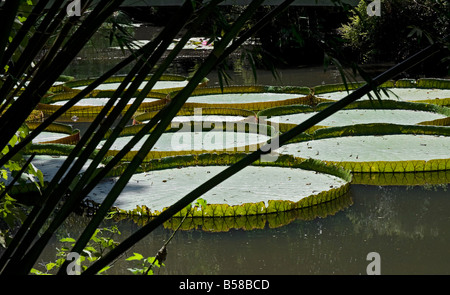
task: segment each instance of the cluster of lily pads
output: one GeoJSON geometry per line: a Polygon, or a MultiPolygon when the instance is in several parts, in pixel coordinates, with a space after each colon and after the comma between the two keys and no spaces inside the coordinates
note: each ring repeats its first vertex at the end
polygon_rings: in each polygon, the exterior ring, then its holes
{"type": "MultiPolygon", "coordinates": [[[[240,217],[255,219],[251,224],[258,224],[271,213],[287,214],[285,219],[291,219],[293,213],[306,208],[316,208],[345,197],[351,183],[412,185],[449,182],[450,176],[450,80],[438,79],[389,81],[381,86],[381,97],[364,97],[328,118],[276,150],[274,160],[256,162],[200,197],[208,204],[183,210],[176,216],[200,217],[215,225],[214,217],[233,219],[240,217]]],[[[174,119],[170,127],[147,156],[141,168],[131,179],[114,205],[116,211],[126,216],[156,216],[173,203],[199,185],[274,137],[300,123],[360,86],[356,83],[348,85],[339,84],[311,87],[247,86],[209,87],[205,84],[200,85],[174,119]]],[[[36,166],[44,171],[49,167],[57,167],[59,161],[68,153],[81,134],[68,125],[73,121],[89,121],[96,116],[123,78],[115,76],[67,111],[60,119],[67,124],[53,124],[33,143],[31,150],[39,153],[36,166]]],[[[110,156],[114,155],[188,82],[185,77],[169,75],[161,79],[138,109],[133,120],[110,149],[110,156]]],[[[71,81],[55,86],[36,111],[47,117],[88,84],[90,80],[71,81]]],[[[136,152],[132,150],[109,176],[89,194],[89,198],[99,204],[136,152]]],[[[333,205],[328,213],[316,212],[320,216],[341,210],[333,205]]],[[[218,228],[230,228],[230,223],[222,219],[218,228]]],[[[248,221],[233,222],[238,227],[249,227],[248,221]]],[[[187,227],[198,227],[198,223],[191,221],[187,227]]],[[[350,202],[337,202],[345,207],[350,202]]],[[[29,123],[30,128],[39,123],[29,123]]],[[[172,220],[170,227],[178,223],[172,220]]],[[[278,223],[271,219],[271,225],[278,223]]],[[[134,148],[139,149],[139,142],[134,148]]],[[[213,226],[202,224],[208,228],[213,226]]]]}

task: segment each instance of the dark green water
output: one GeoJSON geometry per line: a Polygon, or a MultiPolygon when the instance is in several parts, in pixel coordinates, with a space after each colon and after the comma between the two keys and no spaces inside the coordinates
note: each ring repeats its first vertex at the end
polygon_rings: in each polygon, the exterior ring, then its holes
{"type": "MultiPolygon", "coordinates": [[[[207,233],[200,231],[179,232],[168,248],[169,253],[165,268],[160,272],[170,274],[365,274],[368,263],[366,255],[370,252],[379,252],[381,259],[381,274],[450,274],[450,228],[450,214],[448,210],[450,203],[449,186],[431,190],[420,188],[391,187],[387,188],[354,186],[351,192],[353,204],[334,215],[309,221],[299,220],[278,228],[268,228],[250,231],[234,230],[224,233],[207,233]]],[[[154,243],[157,235],[167,235],[167,231],[162,230],[153,237],[136,246],[136,252],[144,252],[148,245],[154,243]]]]}
{"type": "MultiPolygon", "coordinates": [[[[224,232],[216,232],[206,231],[200,228],[178,231],[167,247],[168,254],[165,266],[155,272],[161,274],[194,275],[242,274],[246,275],[271,274],[293,275],[304,274],[324,275],[333,274],[366,274],[366,267],[371,262],[366,259],[369,252],[378,252],[381,259],[381,274],[450,274],[450,211],[450,184],[426,187],[422,186],[392,186],[388,187],[353,185],[347,199],[347,205],[325,217],[291,220],[286,224],[273,227],[266,223],[263,228],[248,230],[240,228],[228,229],[224,232]]],[[[160,227],[136,245],[127,254],[128,258],[135,252],[141,254],[145,257],[154,256],[167,239],[172,235],[173,230],[166,227],[160,227]]],[[[60,231],[41,258],[41,262],[55,261],[56,248],[61,247],[61,243],[56,242],[59,237],[76,237],[87,222],[88,217],[72,216],[69,221],[60,231]]],[[[117,222],[110,220],[105,222],[105,226],[118,225],[122,235],[113,237],[119,241],[138,229],[140,225],[130,219],[117,222]]],[[[119,259],[107,274],[132,274],[127,268],[136,267],[138,263],[119,259]]]]}

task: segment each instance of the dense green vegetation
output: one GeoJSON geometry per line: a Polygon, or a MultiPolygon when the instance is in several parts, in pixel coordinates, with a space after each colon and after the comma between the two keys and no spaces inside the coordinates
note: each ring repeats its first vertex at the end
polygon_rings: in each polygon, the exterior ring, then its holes
{"type": "MultiPolygon", "coordinates": [[[[450,15],[450,2],[442,0],[425,0],[421,1],[409,0],[387,0],[381,1],[381,17],[372,17],[367,14],[367,6],[371,1],[362,0],[352,13],[348,22],[339,28],[339,33],[345,41],[345,45],[350,52],[358,57],[358,62],[363,63],[396,62],[400,62],[421,48],[449,35],[450,31],[450,25],[448,15],[450,15]]],[[[421,74],[448,75],[449,69],[448,53],[443,53],[420,67],[421,74]]]]}

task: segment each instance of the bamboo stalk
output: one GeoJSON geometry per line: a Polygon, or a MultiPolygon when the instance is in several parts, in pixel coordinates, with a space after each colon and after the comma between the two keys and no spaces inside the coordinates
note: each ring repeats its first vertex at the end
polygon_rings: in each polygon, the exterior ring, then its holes
{"type": "MultiPolygon", "coordinates": [[[[165,40],[158,51],[154,54],[149,62],[150,66],[145,64],[135,66],[136,70],[140,68],[144,68],[133,81],[132,85],[127,91],[125,95],[105,121],[109,121],[110,124],[105,124],[107,128],[103,128],[103,135],[108,130],[109,126],[113,123],[115,118],[120,115],[121,109],[127,105],[127,102],[132,96],[139,85],[147,76],[150,70],[160,58],[170,44],[177,33],[181,28],[180,23],[173,21],[174,25],[169,27],[160,34],[162,40],[165,40]]],[[[48,230],[23,259],[24,265],[32,265],[30,261],[34,260],[43,248],[53,232],[68,215],[78,203],[81,199],[77,192],[83,187],[84,182],[88,180],[91,174],[96,170],[97,166],[94,161],[83,175],[82,181],[75,188],[71,198],[66,203],[60,212],[62,212],[48,230]]],[[[63,183],[70,183],[73,179],[73,175],[79,171],[72,169],[59,186],[58,192],[53,193],[54,196],[61,196],[61,190],[68,189],[63,183]]],[[[102,132],[97,132],[88,145],[91,149],[95,149],[99,140],[103,139],[102,132]]],[[[86,148],[82,155],[85,159],[79,159],[75,164],[79,162],[85,161],[92,151],[86,148]]],[[[129,80],[122,83],[121,86],[125,87],[134,75],[129,75],[129,80]]],[[[186,16],[186,11],[182,10],[178,18],[186,16]]],[[[100,155],[93,159],[99,161],[104,158],[100,155]]],[[[155,75],[152,79],[156,79],[153,83],[156,83],[157,77],[155,75]]],[[[45,218],[40,218],[41,222],[45,220],[45,218]]],[[[130,116],[135,112],[130,111],[130,116]]],[[[102,118],[101,115],[96,118],[102,118]]]]}
{"type": "MultiPolygon", "coordinates": [[[[94,10],[94,11],[87,19],[83,26],[80,26],[84,29],[77,31],[79,35],[75,34],[72,37],[73,42],[78,42],[76,46],[71,47],[66,52],[64,49],[58,58],[68,58],[75,55],[106,18],[121,4],[122,0],[114,1],[114,2],[103,0],[94,10]],[[84,34],[85,38],[83,43],[79,40],[73,40],[84,34]],[[94,13],[94,12],[99,11],[98,13],[94,13]],[[87,24],[93,24],[91,26],[87,24]]],[[[7,272],[19,268],[19,265],[15,264],[22,256],[26,251],[39,230],[39,226],[36,225],[30,229],[24,237],[17,237],[15,244],[17,247],[11,257],[7,257],[6,259],[10,259],[4,271],[7,272]]],[[[57,69],[52,72],[53,78],[44,79],[44,82],[36,81],[33,79],[29,86],[22,95],[26,97],[47,88],[51,86],[53,80],[60,76],[57,69]],[[36,91],[35,86],[40,83],[41,84],[36,91]]],[[[44,214],[40,216],[45,216],[46,214],[50,214],[56,204],[57,200],[53,200],[53,206],[44,207],[44,214]]],[[[57,58],[53,61],[56,63],[55,67],[62,71],[67,63],[62,62],[60,66],[61,61],[57,58]]],[[[15,124],[15,122],[9,122],[4,114],[2,117],[2,121],[6,121],[6,129],[9,124],[15,124]]],[[[13,109],[18,106],[14,103],[7,114],[14,114],[13,109]]],[[[42,217],[38,224],[42,224],[46,221],[42,217]]],[[[31,225],[34,220],[30,219],[27,224],[31,225]]],[[[38,75],[45,77],[45,75],[38,72],[38,75]]],[[[37,216],[33,215],[28,217],[27,220],[31,217],[35,218],[37,216]]],[[[16,111],[23,114],[24,111],[19,112],[17,109],[16,111]]],[[[38,212],[32,210],[35,214],[38,212]]],[[[0,140],[4,139],[3,136],[0,140]]],[[[62,196],[58,196],[59,199],[62,196]]],[[[52,69],[47,70],[51,71],[52,69]]]]}

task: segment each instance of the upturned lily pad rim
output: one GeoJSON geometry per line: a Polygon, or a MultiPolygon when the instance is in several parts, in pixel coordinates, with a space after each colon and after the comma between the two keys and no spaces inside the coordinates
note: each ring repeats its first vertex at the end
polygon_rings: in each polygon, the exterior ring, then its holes
{"type": "MultiPolygon", "coordinates": [[[[290,98],[281,100],[274,100],[255,102],[223,103],[215,103],[189,102],[185,103],[184,108],[225,108],[245,109],[251,111],[258,111],[269,108],[282,105],[300,104],[317,104],[316,100],[312,97],[310,88],[299,86],[274,86],[254,85],[252,86],[227,86],[222,88],[220,87],[199,87],[192,93],[190,97],[214,95],[241,94],[258,93],[265,94],[269,93],[278,94],[297,94],[294,98],[290,98]]],[[[169,94],[170,97],[174,97],[178,91],[176,91],[169,94]]]]}
{"type": "MultiPolygon", "coordinates": [[[[64,134],[69,135],[57,139],[40,142],[38,143],[42,144],[60,144],[71,145],[75,144],[79,141],[80,137],[80,129],[75,129],[70,125],[58,122],[54,122],[44,129],[45,132],[64,134]]],[[[26,124],[31,131],[35,129],[42,123],[38,122],[26,122],[26,124]]]]}
{"type": "Polygon", "coordinates": [[[416,172],[394,173],[368,173],[352,172],[353,178],[352,184],[358,184],[376,186],[429,186],[440,185],[450,183],[450,170],[445,170],[441,171],[432,171],[416,172]]]}
{"type": "MultiPolygon", "coordinates": [[[[275,213],[270,213],[263,215],[252,215],[208,218],[188,216],[180,226],[182,219],[177,217],[172,218],[163,224],[164,228],[171,229],[176,229],[188,231],[193,229],[211,232],[227,232],[233,229],[250,230],[269,228],[278,228],[289,224],[297,220],[309,221],[318,218],[325,218],[333,215],[351,206],[353,202],[350,194],[345,194],[335,199],[309,207],[294,210],[275,213]]],[[[144,225],[154,217],[143,216],[138,214],[133,215],[127,214],[122,214],[118,213],[113,215],[112,220],[119,221],[124,219],[131,220],[140,226],[144,225]]]]}
{"type": "MultiPolygon", "coordinates": [[[[54,122],[44,129],[44,131],[68,134],[74,134],[79,132],[79,129],[74,129],[71,125],[58,122],[54,122]]],[[[33,130],[37,128],[41,123],[42,122],[26,122],[26,124],[30,130],[33,130]]]]}

